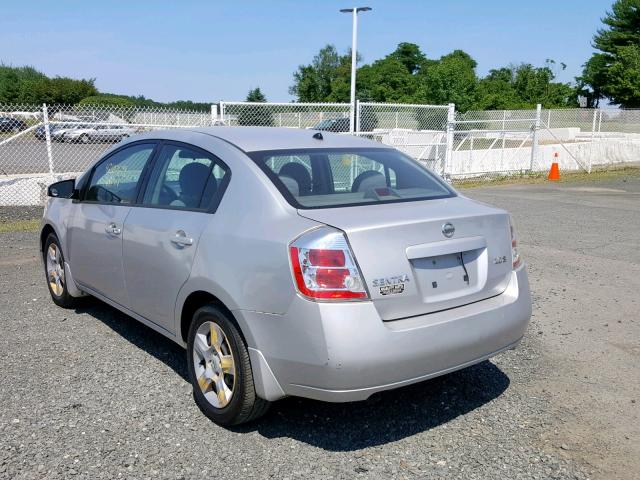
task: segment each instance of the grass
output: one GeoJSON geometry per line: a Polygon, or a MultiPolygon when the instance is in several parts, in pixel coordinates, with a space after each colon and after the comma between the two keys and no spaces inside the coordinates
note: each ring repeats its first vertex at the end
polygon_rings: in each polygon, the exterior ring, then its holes
{"type": "MultiPolygon", "coordinates": [[[[560,184],[564,183],[593,182],[617,178],[625,176],[640,176],[640,166],[627,166],[618,167],[611,167],[599,169],[594,169],[589,173],[583,171],[569,172],[561,172],[561,177],[559,181],[555,182],[560,184]]],[[[548,182],[547,177],[547,172],[535,172],[537,173],[506,175],[499,176],[489,179],[466,179],[454,180],[454,185],[458,188],[473,188],[498,185],[531,184],[542,184],[548,182]]]]}
{"type": "Polygon", "coordinates": [[[21,220],[5,222],[0,223],[0,233],[17,232],[38,232],[40,225],[40,219],[30,219],[28,220],[21,220]]]}

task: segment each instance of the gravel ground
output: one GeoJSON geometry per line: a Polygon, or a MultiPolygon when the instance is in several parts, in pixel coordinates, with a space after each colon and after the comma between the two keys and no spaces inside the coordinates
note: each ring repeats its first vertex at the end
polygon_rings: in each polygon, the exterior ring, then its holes
{"type": "MultiPolygon", "coordinates": [[[[0,477],[7,478],[202,478],[388,478],[537,479],[633,478],[640,467],[638,404],[640,338],[637,312],[640,266],[640,177],[629,177],[603,184],[495,187],[469,190],[470,196],[508,208],[514,214],[533,289],[534,317],[521,347],[473,367],[417,385],[376,395],[364,403],[330,404],[295,398],[278,401],[263,420],[231,431],[210,423],[195,406],[187,379],[184,351],[158,334],[98,301],[88,301],[76,311],[61,310],[49,300],[37,255],[37,233],[0,233],[0,303],[1,307],[0,366],[3,380],[0,398],[0,477]]],[[[2,209],[2,219],[27,213],[2,209]]]]}
{"type": "Polygon", "coordinates": [[[0,206],[0,221],[5,222],[10,222],[24,220],[38,219],[42,218],[43,212],[43,206],[0,206]]]}

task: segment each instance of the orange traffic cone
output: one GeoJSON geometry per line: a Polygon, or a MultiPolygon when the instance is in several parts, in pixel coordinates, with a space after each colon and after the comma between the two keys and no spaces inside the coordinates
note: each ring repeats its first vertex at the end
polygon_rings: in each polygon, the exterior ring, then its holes
{"type": "Polygon", "coordinates": [[[548,175],[548,180],[552,181],[556,181],[560,180],[560,174],[559,165],[557,160],[559,156],[558,152],[554,152],[554,160],[552,163],[551,168],[548,175]]]}

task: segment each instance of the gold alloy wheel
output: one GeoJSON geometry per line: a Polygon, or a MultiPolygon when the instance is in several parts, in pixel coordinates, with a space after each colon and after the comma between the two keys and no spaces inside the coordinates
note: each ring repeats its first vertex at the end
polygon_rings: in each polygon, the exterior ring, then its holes
{"type": "Polygon", "coordinates": [[[65,275],[61,252],[55,243],[51,243],[48,248],[46,255],[46,268],[49,287],[55,296],[59,297],[63,294],[64,290],[65,275]]]}
{"type": "Polygon", "coordinates": [[[216,408],[223,408],[229,404],[233,395],[236,377],[234,356],[227,337],[218,324],[206,320],[197,330],[193,344],[193,358],[195,375],[199,386],[206,399],[216,408]]]}

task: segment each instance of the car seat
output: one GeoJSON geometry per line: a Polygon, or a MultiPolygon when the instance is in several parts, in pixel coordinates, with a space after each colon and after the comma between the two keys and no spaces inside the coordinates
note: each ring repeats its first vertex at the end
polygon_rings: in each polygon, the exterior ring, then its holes
{"type": "Polygon", "coordinates": [[[373,170],[369,170],[359,174],[355,179],[352,185],[351,192],[353,193],[360,192],[364,192],[373,188],[380,187],[387,187],[385,177],[382,173],[373,170]]]}
{"type": "Polygon", "coordinates": [[[179,206],[189,208],[198,208],[200,203],[201,197],[210,172],[210,168],[202,163],[194,162],[188,164],[182,168],[179,174],[179,183],[181,191],[177,199],[170,203],[171,206],[179,206]]]}
{"type": "Polygon", "coordinates": [[[298,192],[300,196],[311,194],[312,181],[311,176],[306,167],[299,163],[290,162],[281,167],[278,174],[281,177],[289,177],[296,181],[298,185],[298,192]]]}

